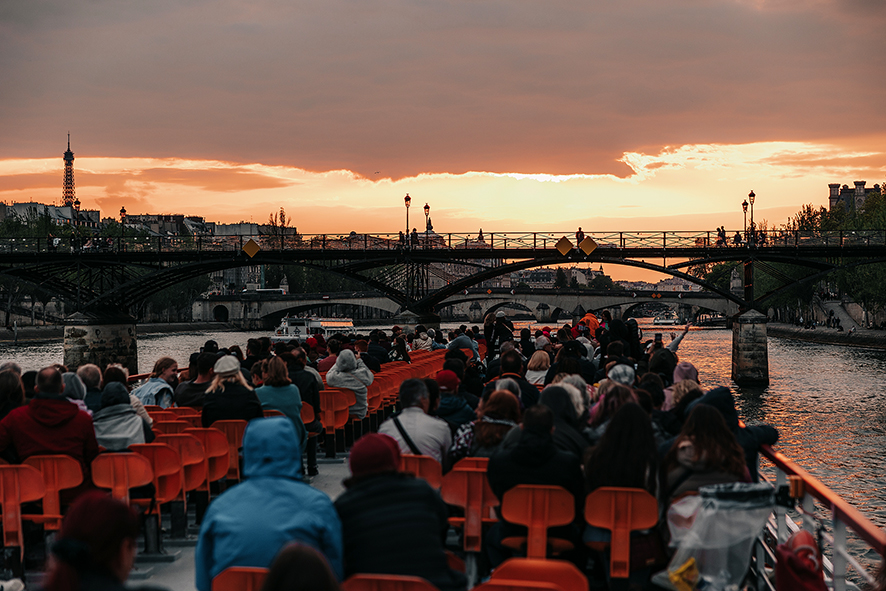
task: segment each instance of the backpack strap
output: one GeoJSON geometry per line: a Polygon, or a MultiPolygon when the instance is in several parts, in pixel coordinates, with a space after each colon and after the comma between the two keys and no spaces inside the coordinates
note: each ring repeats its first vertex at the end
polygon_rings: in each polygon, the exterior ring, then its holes
{"type": "Polygon", "coordinates": [[[393,416],[393,421],[396,427],[410,449],[414,455],[422,455],[421,452],[414,442],[408,434],[399,419],[399,416],[393,416]]]}

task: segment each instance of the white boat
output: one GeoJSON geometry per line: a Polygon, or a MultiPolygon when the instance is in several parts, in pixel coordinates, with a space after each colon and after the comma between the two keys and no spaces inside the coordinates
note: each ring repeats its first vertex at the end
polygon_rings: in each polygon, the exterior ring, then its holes
{"type": "Polygon", "coordinates": [[[671,313],[667,313],[654,317],[653,321],[653,325],[676,325],[680,323],[679,318],[672,311],[671,313]]]}
{"type": "Polygon", "coordinates": [[[271,337],[271,341],[284,341],[292,339],[301,339],[318,333],[322,334],[339,332],[350,333],[354,332],[353,318],[323,318],[314,316],[310,317],[291,317],[287,316],[282,318],[280,324],[271,337]]]}

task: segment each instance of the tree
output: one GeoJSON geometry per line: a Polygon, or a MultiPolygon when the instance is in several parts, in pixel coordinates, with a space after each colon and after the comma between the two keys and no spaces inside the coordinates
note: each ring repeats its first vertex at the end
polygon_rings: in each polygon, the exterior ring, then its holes
{"type": "Polygon", "coordinates": [[[614,284],[611,278],[606,275],[597,275],[588,282],[588,287],[593,290],[599,290],[614,291],[620,289],[620,287],[614,284]]]}
{"type": "Polygon", "coordinates": [[[556,275],[554,285],[555,288],[564,288],[568,285],[568,281],[565,273],[562,268],[557,268],[556,275]]]}

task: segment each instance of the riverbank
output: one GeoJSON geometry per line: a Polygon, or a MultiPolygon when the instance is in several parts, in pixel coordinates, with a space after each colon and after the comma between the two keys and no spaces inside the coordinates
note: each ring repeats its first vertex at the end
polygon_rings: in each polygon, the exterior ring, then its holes
{"type": "Polygon", "coordinates": [[[886,331],[879,330],[861,329],[857,330],[851,334],[847,331],[838,331],[834,329],[819,326],[813,329],[806,329],[789,324],[775,323],[770,323],[766,325],[768,336],[823,344],[886,350],[886,331]]]}
{"type": "MultiPolygon", "coordinates": [[[[217,332],[233,332],[242,330],[230,323],[216,322],[190,322],[188,323],[153,323],[137,324],[137,334],[140,335],[212,331],[217,332]]],[[[47,325],[45,326],[31,326],[19,327],[17,333],[17,343],[39,343],[54,342],[62,339],[64,335],[64,325],[47,325]]],[[[16,341],[16,333],[8,328],[0,329],[0,343],[12,343],[16,341]]]]}

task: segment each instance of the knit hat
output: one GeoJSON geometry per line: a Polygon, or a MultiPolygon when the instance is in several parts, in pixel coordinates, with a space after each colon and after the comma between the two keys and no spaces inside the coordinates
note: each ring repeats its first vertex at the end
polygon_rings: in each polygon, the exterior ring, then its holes
{"type": "Polygon", "coordinates": [[[317,339],[313,337],[310,337],[306,339],[305,343],[309,348],[313,348],[317,346],[317,339]]]}
{"type": "Polygon", "coordinates": [[[673,373],[673,383],[675,384],[681,381],[688,379],[692,380],[698,383],[698,371],[690,362],[682,361],[677,364],[673,373]]]}
{"type": "Polygon", "coordinates": [[[496,312],[496,318],[504,318],[506,315],[504,311],[502,310],[500,310],[496,312]]]}
{"type": "Polygon", "coordinates": [[[617,364],[609,370],[607,377],[611,380],[623,385],[632,386],[635,379],[635,372],[633,368],[628,365],[622,364],[617,364]]]}
{"type": "Polygon", "coordinates": [[[372,433],[363,436],[356,441],[351,449],[349,457],[349,464],[353,479],[376,474],[395,472],[399,471],[401,463],[401,455],[398,443],[391,437],[384,434],[372,433]]]}
{"type": "Polygon", "coordinates": [[[544,336],[543,336],[536,338],[535,345],[537,349],[541,349],[546,346],[551,344],[550,340],[546,337],[544,336]]]}
{"type": "Polygon", "coordinates": [[[436,381],[442,391],[457,392],[460,382],[456,373],[450,370],[442,370],[436,374],[436,381]]]}
{"type": "Polygon", "coordinates": [[[228,377],[235,375],[240,372],[240,364],[236,357],[230,355],[226,355],[219,358],[214,365],[214,371],[217,376],[228,377]]]}

